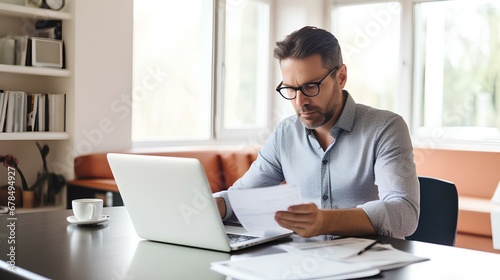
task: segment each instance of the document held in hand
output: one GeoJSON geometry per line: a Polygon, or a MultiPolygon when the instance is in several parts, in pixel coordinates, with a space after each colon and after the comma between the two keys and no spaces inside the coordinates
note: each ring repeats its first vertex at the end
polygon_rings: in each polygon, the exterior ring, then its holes
{"type": "Polygon", "coordinates": [[[276,212],[282,210],[287,210],[289,206],[295,205],[303,203],[301,190],[299,186],[295,184],[284,184],[275,186],[241,190],[228,191],[228,197],[234,212],[243,227],[248,231],[273,230],[282,230],[283,228],[275,221],[274,217],[276,212]]]}

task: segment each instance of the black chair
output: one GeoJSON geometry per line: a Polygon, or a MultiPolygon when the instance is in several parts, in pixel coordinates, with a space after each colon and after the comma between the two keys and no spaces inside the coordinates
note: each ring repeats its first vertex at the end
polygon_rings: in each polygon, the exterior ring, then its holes
{"type": "Polygon", "coordinates": [[[454,183],[435,178],[425,177],[419,177],[420,189],[420,214],[418,226],[415,232],[410,236],[406,237],[407,240],[415,240],[451,246],[454,246],[456,237],[458,213],[458,194],[454,183]]]}

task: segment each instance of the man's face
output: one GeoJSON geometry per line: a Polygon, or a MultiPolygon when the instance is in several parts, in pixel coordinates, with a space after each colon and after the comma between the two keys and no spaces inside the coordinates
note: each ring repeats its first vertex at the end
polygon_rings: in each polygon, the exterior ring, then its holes
{"type": "MultiPolygon", "coordinates": [[[[332,127],[338,118],[343,107],[343,102],[342,89],[345,84],[346,70],[344,65],[343,65],[322,81],[319,94],[313,97],[307,97],[301,91],[297,91],[297,97],[290,101],[303,125],[310,129],[315,129],[324,126],[328,129],[332,127]]],[[[322,62],[320,54],[298,60],[290,58],[282,60],[280,65],[283,77],[283,86],[298,87],[311,82],[317,82],[327,74],[331,69],[325,69],[322,62]]]]}

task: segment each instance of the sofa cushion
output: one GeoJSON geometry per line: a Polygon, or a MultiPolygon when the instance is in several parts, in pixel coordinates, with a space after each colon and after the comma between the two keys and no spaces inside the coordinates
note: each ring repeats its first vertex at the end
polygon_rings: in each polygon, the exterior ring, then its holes
{"type": "Polygon", "coordinates": [[[75,179],[114,179],[109,165],[106,157],[107,153],[98,153],[96,154],[83,155],[75,158],[74,163],[75,179]]]}
{"type": "Polygon", "coordinates": [[[226,189],[232,186],[236,180],[243,176],[250,167],[257,157],[257,149],[248,148],[237,151],[220,151],[221,163],[223,172],[221,175],[226,187],[226,189]]]}
{"type": "Polygon", "coordinates": [[[181,157],[190,158],[197,158],[203,166],[205,172],[210,186],[213,192],[220,191],[226,189],[225,184],[223,180],[223,172],[221,168],[220,158],[218,153],[210,150],[200,150],[198,151],[184,151],[162,152],[158,152],[142,153],[140,154],[159,156],[181,157]]]}
{"type": "MultiPolygon", "coordinates": [[[[197,149],[177,151],[178,150],[168,151],[126,151],[120,153],[127,153],[160,156],[182,157],[191,158],[197,158],[203,166],[212,192],[217,192],[229,188],[239,178],[245,173],[256,158],[258,150],[257,148],[234,149],[218,148],[211,148],[209,149],[197,149]]],[[[75,158],[74,171],[75,169],[75,179],[68,184],[104,190],[118,191],[114,178],[106,158],[107,153],[97,153],[95,154],[83,155],[75,158]]]]}

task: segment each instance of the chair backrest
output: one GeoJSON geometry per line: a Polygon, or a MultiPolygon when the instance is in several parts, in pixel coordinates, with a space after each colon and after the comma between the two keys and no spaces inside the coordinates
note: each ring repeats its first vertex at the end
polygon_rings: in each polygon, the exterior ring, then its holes
{"type": "Polygon", "coordinates": [[[420,189],[420,214],[418,226],[415,232],[410,236],[406,237],[407,240],[414,240],[428,242],[438,244],[453,246],[455,242],[457,228],[458,210],[458,194],[455,184],[450,182],[435,178],[425,177],[419,177],[420,189]]]}

